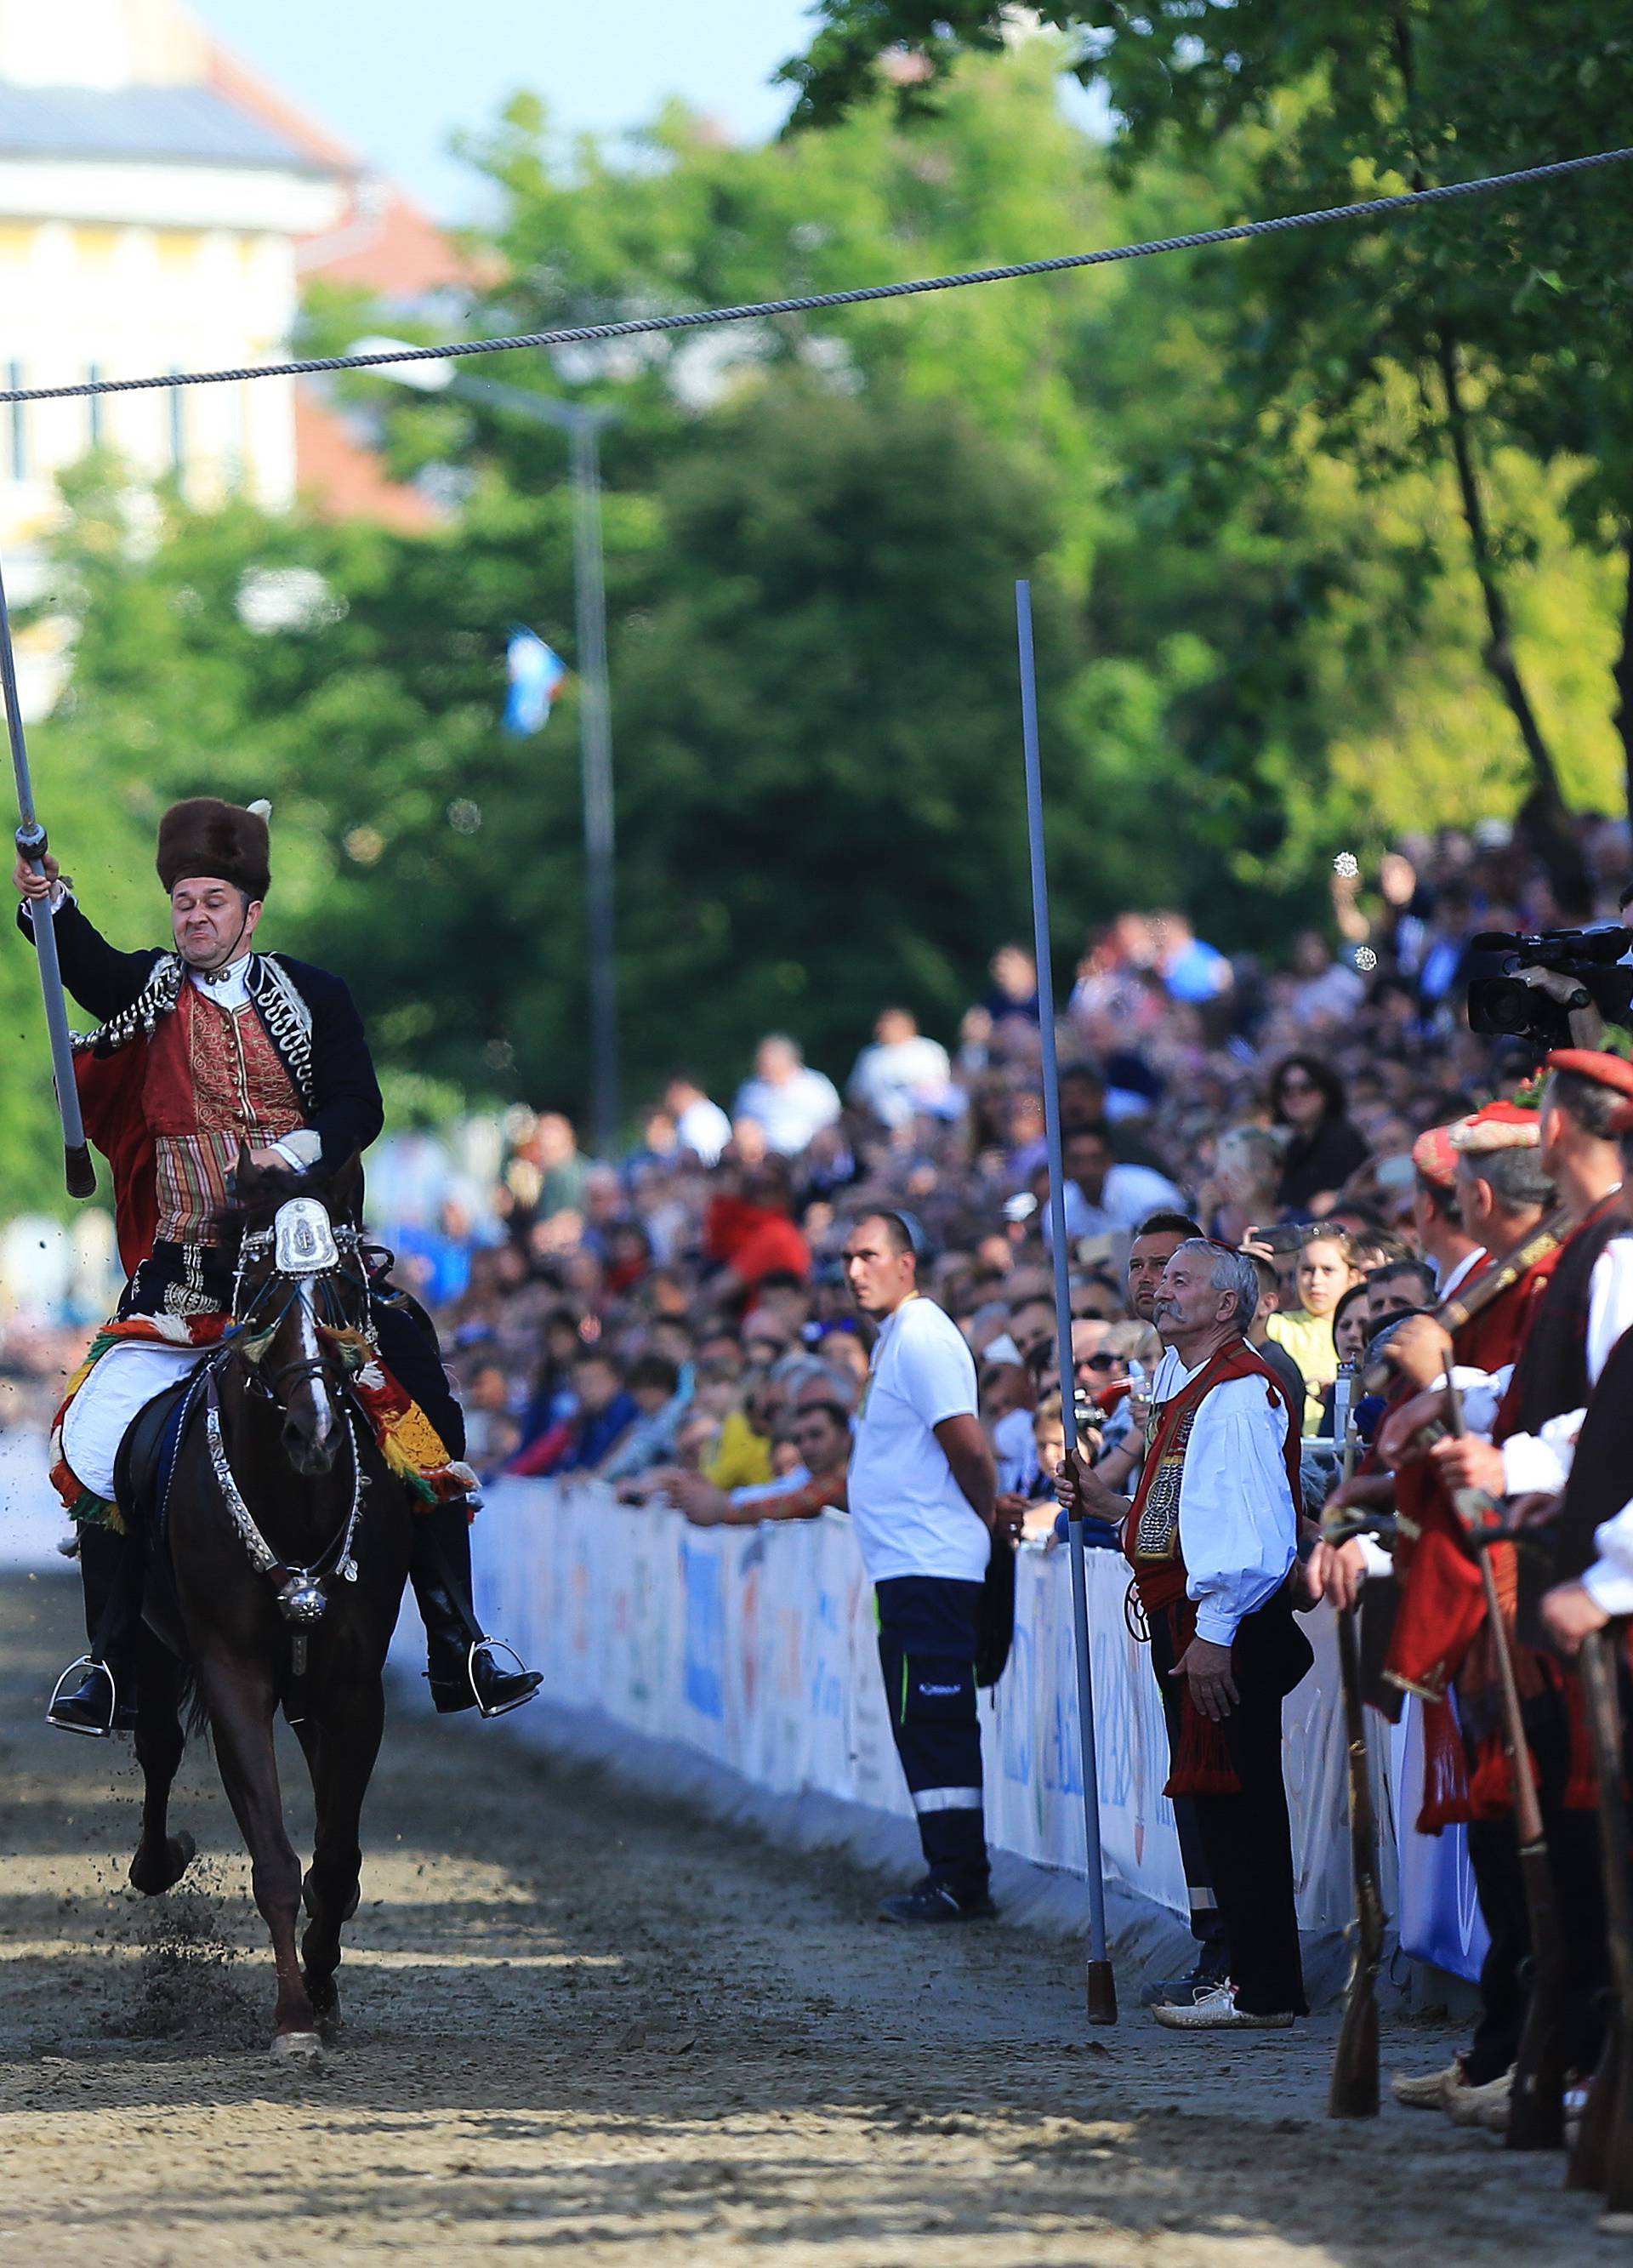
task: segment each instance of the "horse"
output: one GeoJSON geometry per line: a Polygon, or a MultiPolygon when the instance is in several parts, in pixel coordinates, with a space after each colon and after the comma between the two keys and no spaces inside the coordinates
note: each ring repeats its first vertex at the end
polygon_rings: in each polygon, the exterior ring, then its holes
{"type": "Polygon", "coordinates": [[[185,1743],[180,1706],[189,1684],[213,1738],[223,1785],[251,1859],[254,1896],[270,1937],[277,1982],[272,2053],[312,2061],[338,2024],[342,1930],[360,1900],[360,1815],[384,1730],[383,1668],[408,1573],[410,1506],[351,1390],[342,1347],[371,1338],[370,1282],[362,1237],[347,1218],[355,1167],[330,1178],[255,1168],[241,1152],[225,1232],[238,1247],[232,1327],[194,1374],[150,1562],[135,1745],[145,1783],[141,1837],[129,1870],[132,1885],[151,1896],[174,1887],[194,1855],[191,1838],[168,1832],[168,1800],[185,1743]],[[313,1861],[305,1877],[284,1826],[273,1727],[283,1705],[304,1750],[316,1802],[313,1861]],[[296,1936],[303,1900],[309,1921],[298,1955],[296,1936]]]}

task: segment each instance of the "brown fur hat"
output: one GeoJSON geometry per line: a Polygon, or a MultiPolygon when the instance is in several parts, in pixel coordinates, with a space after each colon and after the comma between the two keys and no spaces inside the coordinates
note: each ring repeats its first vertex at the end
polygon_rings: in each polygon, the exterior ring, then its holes
{"type": "Polygon", "coordinates": [[[175,804],[165,813],[159,823],[157,856],[158,874],[167,894],[184,878],[215,877],[233,884],[255,902],[266,898],[269,887],[269,833],[262,809],[241,807],[214,798],[195,798],[175,804]]]}

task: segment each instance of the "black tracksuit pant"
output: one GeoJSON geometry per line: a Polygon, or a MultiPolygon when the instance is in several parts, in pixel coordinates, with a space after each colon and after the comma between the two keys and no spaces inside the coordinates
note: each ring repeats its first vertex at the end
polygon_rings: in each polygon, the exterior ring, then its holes
{"type": "Polygon", "coordinates": [[[879,1655],[894,1737],[914,1806],[930,1879],[963,1898],[985,1894],[989,1872],[983,1823],[982,1753],[976,1700],[975,1664],[982,1583],[928,1576],[887,1579],[876,1586],[879,1655]]]}
{"type": "MultiPolygon", "coordinates": [[[[1241,1622],[1232,1650],[1232,1668],[1240,1699],[1220,1727],[1241,1789],[1237,1794],[1191,1796],[1193,1811],[1230,1953],[1230,1973],[1240,2007],[1252,2014],[1307,2013],[1302,1978],[1289,1816],[1282,1764],[1282,1701],[1307,1669],[1313,1656],[1286,1604],[1279,1598],[1241,1622]]],[[[1172,1757],[1178,1754],[1181,1734],[1181,1682],[1167,1675],[1175,1665],[1167,1616],[1151,1616],[1152,1664],[1162,1695],[1172,1757]]]]}

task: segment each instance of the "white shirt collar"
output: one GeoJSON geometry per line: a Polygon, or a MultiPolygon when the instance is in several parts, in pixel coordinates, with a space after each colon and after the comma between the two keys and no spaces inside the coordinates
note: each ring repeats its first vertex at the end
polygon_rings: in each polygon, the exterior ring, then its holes
{"type": "Polygon", "coordinates": [[[1438,1278],[1437,1288],[1439,1299],[1443,1301],[1450,1298],[1469,1277],[1488,1257],[1486,1248],[1477,1248],[1446,1275],[1438,1278]]]}
{"type": "Polygon", "coordinates": [[[208,998],[229,1011],[236,1011],[249,1000],[248,969],[253,954],[247,951],[220,974],[208,977],[196,969],[188,969],[190,982],[208,998]]]}

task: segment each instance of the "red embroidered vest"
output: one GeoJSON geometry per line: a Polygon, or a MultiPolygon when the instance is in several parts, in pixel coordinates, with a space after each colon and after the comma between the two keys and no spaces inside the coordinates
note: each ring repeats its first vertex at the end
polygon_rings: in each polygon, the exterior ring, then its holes
{"type": "Polygon", "coordinates": [[[183,986],[175,1011],[158,1025],[147,1047],[143,1071],[142,1109],[156,1151],[158,1238],[182,1244],[211,1242],[240,1143],[262,1147],[306,1123],[298,1092],[253,1003],[231,1011],[189,983],[183,986]]]}
{"type": "Polygon", "coordinates": [[[1262,1378],[1271,1406],[1288,1410],[1289,1424],[1284,1454],[1293,1507],[1300,1506],[1300,1413],[1289,1408],[1286,1394],[1274,1369],[1243,1339],[1222,1348],[1179,1392],[1152,1410],[1146,1428],[1146,1454],[1140,1480],[1124,1528],[1124,1550],[1147,1614],[1169,1607],[1186,1596],[1187,1577],[1180,1534],[1180,1505],[1184,1464],[1196,1415],[1206,1395],[1218,1385],[1245,1377],[1262,1378]]]}

